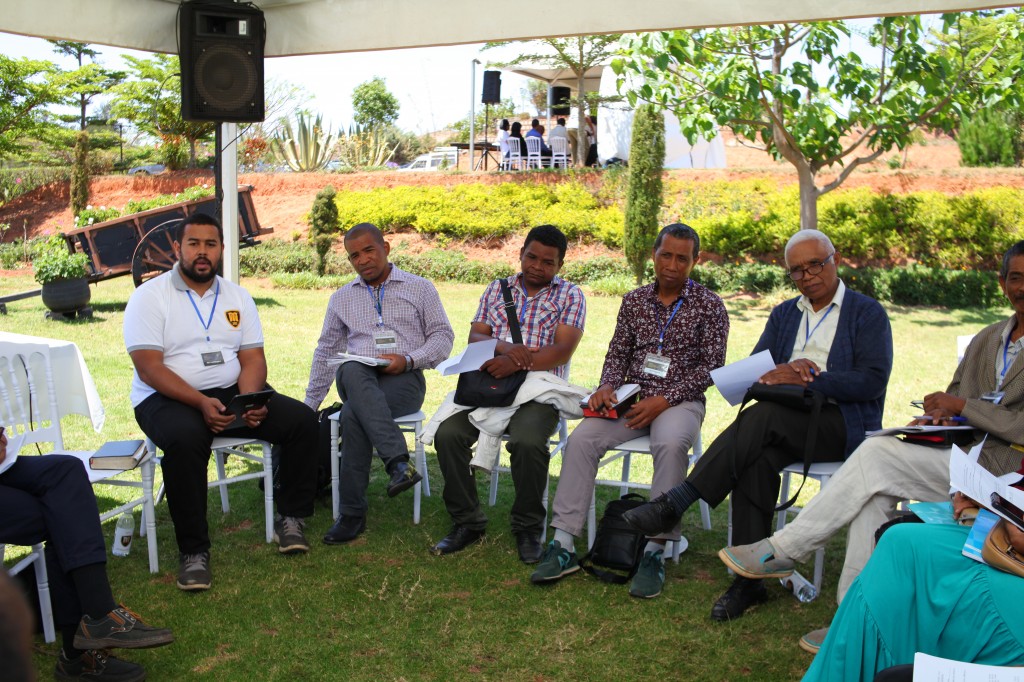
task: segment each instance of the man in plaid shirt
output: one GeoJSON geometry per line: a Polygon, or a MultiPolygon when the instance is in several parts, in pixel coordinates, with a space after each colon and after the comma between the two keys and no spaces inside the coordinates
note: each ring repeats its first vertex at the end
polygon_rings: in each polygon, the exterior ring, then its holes
{"type": "Polygon", "coordinates": [[[388,495],[392,497],[414,486],[423,478],[410,463],[406,440],[393,419],[419,410],[426,394],[423,369],[434,367],[449,356],[455,337],[435,287],[427,280],[401,270],[387,261],[390,249],[378,227],[364,222],[348,230],[343,241],[351,264],[360,276],[331,295],[318,345],[314,354],[305,403],[316,410],[329,390],[338,352],[380,359],[378,367],[355,361],[344,362],[336,370],[337,389],[344,403],[340,417],[342,432],[340,485],[341,515],[323,538],[326,544],[345,544],[365,531],[366,497],[373,448],[379,453],[389,474],[388,495]]]}
{"type": "MultiPolygon", "coordinates": [[[[523,344],[513,344],[499,283],[493,281],[485,291],[471,324],[469,343],[497,338],[496,356],[480,367],[498,379],[520,370],[549,371],[562,378],[567,378],[569,361],[583,334],[586,309],[583,293],[578,287],[558,277],[567,247],[567,240],[560,230],[549,224],[531,229],[520,252],[521,272],[507,279],[514,301],[523,337],[523,344]]],[[[507,448],[510,453],[512,474],[516,495],[511,511],[511,527],[516,539],[520,558],[526,563],[537,563],[543,551],[539,538],[546,520],[543,496],[547,481],[549,459],[548,438],[557,428],[558,414],[553,406],[532,401],[521,406],[509,422],[507,448]]],[[[451,532],[431,549],[438,555],[456,553],[483,537],[488,519],[480,507],[474,476],[470,467],[471,449],[480,433],[469,420],[469,411],[460,411],[440,424],[434,440],[439,462],[445,481],[443,499],[454,524],[451,532]]]]}

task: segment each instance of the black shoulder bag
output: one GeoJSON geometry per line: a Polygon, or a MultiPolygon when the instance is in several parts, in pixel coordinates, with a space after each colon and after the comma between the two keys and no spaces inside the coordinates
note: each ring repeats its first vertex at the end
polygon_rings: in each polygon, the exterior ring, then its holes
{"type": "MultiPolygon", "coordinates": [[[[506,407],[512,404],[527,375],[527,370],[520,370],[506,377],[499,379],[492,376],[487,371],[477,370],[460,374],[454,398],[456,404],[473,407],[506,407]]],[[[501,278],[499,282],[504,300],[504,306],[514,344],[522,344],[523,340],[513,297],[506,280],[501,278]]]]}
{"type": "Polygon", "coordinates": [[[644,533],[634,528],[621,517],[624,513],[645,503],[645,498],[639,494],[631,493],[607,503],[604,514],[598,523],[594,543],[590,551],[580,559],[579,565],[587,572],[605,582],[623,584],[630,580],[636,572],[647,541],[644,533]]]}

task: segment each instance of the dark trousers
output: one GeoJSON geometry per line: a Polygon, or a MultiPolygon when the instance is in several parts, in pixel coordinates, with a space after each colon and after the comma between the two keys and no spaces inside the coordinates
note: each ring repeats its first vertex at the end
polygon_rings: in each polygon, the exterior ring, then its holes
{"type": "MultiPolygon", "coordinates": [[[[558,412],[553,406],[530,402],[520,406],[509,422],[507,433],[509,437],[506,447],[510,455],[511,473],[515,490],[515,497],[510,516],[512,532],[530,531],[538,533],[545,527],[546,513],[543,503],[543,494],[546,486],[550,456],[548,441],[558,424],[558,412]]],[[[469,422],[469,411],[461,411],[446,419],[438,428],[434,441],[441,470],[445,480],[443,495],[446,508],[455,524],[478,530],[485,528],[488,520],[480,506],[474,474],[469,465],[472,455],[471,449],[480,432],[469,422]]]]}
{"type": "Polygon", "coordinates": [[[336,375],[339,394],[344,403],[340,415],[341,435],[340,489],[341,513],[347,516],[364,516],[367,508],[366,492],[369,481],[373,449],[377,450],[389,472],[393,464],[410,459],[405,435],[394,422],[394,418],[413,413],[421,408],[425,394],[425,381],[422,370],[395,375],[382,374],[375,368],[356,362],[347,362],[340,366],[336,375]]]}
{"type": "Polygon", "coordinates": [[[80,621],[83,611],[70,572],[81,567],[106,562],[106,548],[100,524],[97,503],[85,469],[80,460],[70,456],[53,454],[44,456],[20,456],[10,469],[0,476],[0,543],[28,545],[46,541],[46,557],[55,621],[58,627],[74,626],[80,621]]]}
{"type": "MultiPolygon", "coordinates": [[[[162,470],[169,511],[173,521],[179,552],[191,554],[207,551],[210,547],[207,517],[207,473],[212,441],[215,435],[258,439],[283,446],[279,473],[280,487],[275,490],[277,510],[283,516],[305,517],[312,515],[316,481],[318,426],[315,412],[303,403],[281,394],[275,394],[267,404],[268,414],[262,424],[254,429],[244,426],[234,428],[215,434],[209,430],[200,411],[157,393],[146,399],[135,408],[136,419],[141,429],[163,451],[162,470]]],[[[225,404],[239,392],[236,386],[201,391],[225,404]]]]}
{"type": "MultiPolygon", "coordinates": [[[[810,414],[770,402],[759,402],[747,408],[704,452],[687,479],[710,505],[717,507],[731,492],[733,521],[732,545],[749,544],[770,536],[774,508],[777,504],[781,480],[779,472],[788,465],[803,461],[810,414]]],[[[830,462],[844,459],[846,438],[844,418],[836,405],[826,404],[821,411],[815,448],[812,454],[812,462],[830,462]]]]}

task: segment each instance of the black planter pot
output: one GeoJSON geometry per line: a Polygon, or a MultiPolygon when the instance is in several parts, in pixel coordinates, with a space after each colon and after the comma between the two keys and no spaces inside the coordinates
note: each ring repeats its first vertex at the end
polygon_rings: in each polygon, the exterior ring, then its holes
{"type": "Polygon", "coordinates": [[[57,280],[43,284],[41,288],[41,294],[44,304],[49,310],[59,313],[70,313],[86,307],[91,299],[91,291],[86,277],[81,278],[57,280]]]}

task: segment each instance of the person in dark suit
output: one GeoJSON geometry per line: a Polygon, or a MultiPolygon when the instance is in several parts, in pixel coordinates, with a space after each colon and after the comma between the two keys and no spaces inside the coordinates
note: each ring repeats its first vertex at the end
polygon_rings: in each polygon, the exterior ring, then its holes
{"type": "MultiPolygon", "coordinates": [[[[785,248],[786,266],[801,295],[774,308],[753,353],[769,350],[777,366],[759,379],[762,384],[802,386],[819,391],[826,399],[818,420],[813,461],[841,461],[863,441],[865,431],[881,428],[885,393],[893,361],[892,338],[888,317],[879,302],[847,289],[837,274],[839,256],[828,237],[816,230],[801,230],[790,239],[785,248]]],[[[651,536],[674,527],[685,510],[700,499],[715,507],[732,494],[733,540],[739,544],[753,543],[769,536],[780,485],[780,471],[788,465],[803,461],[809,423],[808,412],[773,402],[761,401],[752,405],[712,443],[683,483],[648,503],[626,513],[625,520],[651,536]]],[[[764,582],[738,575],[727,591],[716,601],[710,616],[720,621],[738,618],[750,606],[767,599],[764,582]]]]}

